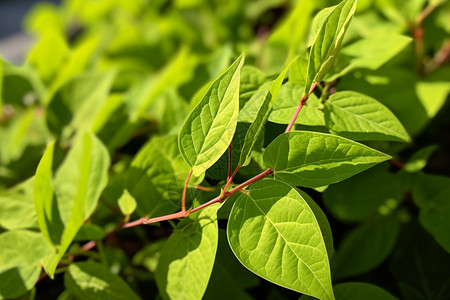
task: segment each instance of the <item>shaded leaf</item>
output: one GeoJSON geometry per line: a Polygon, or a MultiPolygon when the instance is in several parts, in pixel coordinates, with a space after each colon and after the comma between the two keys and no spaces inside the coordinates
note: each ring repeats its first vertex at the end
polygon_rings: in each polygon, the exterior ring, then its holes
{"type": "Polygon", "coordinates": [[[141,299],[119,276],[112,274],[107,267],[98,263],[90,262],[78,262],[70,264],[68,270],[65,274],[64,279],[65,287],[74,295],[79,299],[110,299],[114,300],[119,299],[141,299]]]}
{"type": "Polygon", "coordinates": [[[366,273],[379,265],[388,257],[392,250],[396,241],[399,231],[399,222],[395,215],[389,215],[362,225],[348,233],[337,250],[333,261],[332,262],[333,278],[340,279],[366,273]]]}
{"type": "Polygon", "coordinates": [[[327,190],[322,194],[325,206],[336,218],[345,222],[355,222],[362,221],[368,218],[382,214],[388,214],[398,207],[403,197],[402,182],[398,176],[389,172],[389,164],[384,163],[370,169],[360,175],[348,179],[342,182],[329,186],[327,190]]]}
{"type": "Polygon", "coordinates": [[[450,253],[450,237],[448,233],[448,229],[450,225],[450,178],[442,176],[423,174],[421,173],[416,179],[414,183],[412,192],[414,201],[420,208],[419,220],[422,225],[436,240],[446,251],[450,253]]]}
{"type": "Polygon", "coordinates": [[[37,266],[25,266],[18,268],[12,268],[5,271],[0,272],[0,299],[10,299],[15,298],[23,294],[32,289],[36,282],[39,277],[41,271],[41,267],[37,266]]]}
{"type": "Polygon", "coordinates": [[[218,300],[237,299],[247,300],[254,299],[244,290],[258,285],[260,281],[259,278],[242,266],[236,258],[230,248],[227,239],[226,232],[222,230],[219,230],[219,240],[218,249],[213,269],[208,287],[203,298],[204,299],[214,299],[218,300]]]}

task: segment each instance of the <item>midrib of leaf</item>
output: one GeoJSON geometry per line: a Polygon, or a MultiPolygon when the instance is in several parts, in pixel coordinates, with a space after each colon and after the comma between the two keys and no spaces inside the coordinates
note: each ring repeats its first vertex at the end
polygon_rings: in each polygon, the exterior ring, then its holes
{"type": "Polygon", "coordinates": [[[398,134],[394,131],[392,130],[388,127],[386,127],[367,118],[359,114],[356,114],[348,110],[341,106],[339,106],[330,101],[329,103],[334,107],[340,110],[352,115],[354,117],[366,121],[372,125],[376,130],[376,127],[382,128],[386,130],[387,131],[391,132],[391,134],[397,137],[398,137],[398,134]]]}
{"type": "MultiPolygon", "coordinates": [[[[204,137],[202,144],[199,151],[197,153],[196,151],[197,157],[197,158],[194,164],[195,165],[199,160],[200,155],[197,154],[202,153],[205,146],[205,142],[204,141],[207,140],[209,134],[211,130],[217,122],[217,120],[215,117],[225,110],[228,106],[230,104],[232,104],[232,102],[226,103],[223,107],[222,103],[224,102],[220,101],[219,94],[219,89],[217,89],[217,97],[219,104],[217,111],[214,116],[211,113],[211,109],[210,109],[210,113],[213,120],[211,124],[204,135],[204,137]]],[[[230,83],[226,89],[226,91],[224,94],[224,98],[226,94],[227,95],[228,90],[231,84],[230,83]]],[[[208,105],[208,108],[212,108],[211,107],[211,105],[208,105]]],[[[202,132],[203,130],[203,125],[202,127],[202,132]]],[[[195,151],[195,146],[194,149],[195,151]]]]}
{"type": "MultiPolygon", "coordinates": [[[[250,193],[249,192],[246,196],[251,199],[254,204],[262,214],[267,221],[272,225],[279,235],[283,240],[290,250],[298,259],[303,265],[305,265],[320,285],[320,286],[330,298],[330,299],[334,299],[333,298],[324,287],[322,283],[311,269],[309,265],[304,262],[296,253],[289,244],[296,244],[298,243],[292,243],[288,242],[284,236],[281,233],[272,221],[264,212],[258,205],[255,200],[251,197],[250,193]]],[[[296,223],[294,222],[285,222],[288,223],[296,223]]],[[[304,246],[303,245],[303,244],[298,244],[298,245],[304,246]]],[[[269,281],[271,281],[272,280],[265,278],[269,281]]],[[[323,252],[319,250],[322,254],[323,254],[323,252]]],[[[265,199],[269,199],[271,198],[267,198],[265,199]]],[[[316,224],[317,226],[318,228],[318,224],[316,224]]],[[[319,231],[320,233],[320,228],[319,231]]],[[[308,289],[309,291],[309,286],[308,289]]]]}
{"type": "Polygon", "coordinates": [[[349,164],[354,165],[358,165],[346,159],[350,159],[359,158],[362,156],[358,155],[354,155],[356,156],[347,156],[343,158],[339,158],[333,159],[332,158],[328,159],[322,159],[315,162],[314,162],[303,164],[300,166],[289,167],[281,170],[277,172],[286,171],[288,171],[294,169],[298,169],[301,167],[306,167],[308,166],[317,164],[324,165],[334,162],[346,162],[349,164]]]}

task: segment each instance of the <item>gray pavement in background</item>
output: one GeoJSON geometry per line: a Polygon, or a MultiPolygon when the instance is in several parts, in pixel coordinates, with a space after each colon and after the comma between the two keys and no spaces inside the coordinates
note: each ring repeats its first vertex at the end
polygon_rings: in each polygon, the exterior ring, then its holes
{"type": "MultiPolygon", "coordinates": [[[[44,2],[41,0],[0,0],[0,55],[7,60],[15,64],[21,64],[24,56],[32,42],[31,37],[22,32],[22,22],[24,17],[33,5],[39,2],[44,2]]],[[[45,2],[61,3],[61,0],[46,0],[45,2]]]]}

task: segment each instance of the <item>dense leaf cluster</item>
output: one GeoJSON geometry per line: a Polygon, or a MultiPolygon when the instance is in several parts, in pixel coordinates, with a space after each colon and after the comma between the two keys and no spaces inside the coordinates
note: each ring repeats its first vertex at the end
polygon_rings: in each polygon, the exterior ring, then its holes
{"type": "Polygon", "coordinates": [[[60,6],[40,3],[28,14],[23,26],[37,39],[20,67],[0,58],[0,299],[292,299],[447,299],[450,292],[450,179],[429,167],[437,153],[445,153],[445,145],[424,136],[440,124],[450,89],[449,31],[450,2],[443,0],[385,0],[301,1],[101,0],[67,0],[60,6]]]}

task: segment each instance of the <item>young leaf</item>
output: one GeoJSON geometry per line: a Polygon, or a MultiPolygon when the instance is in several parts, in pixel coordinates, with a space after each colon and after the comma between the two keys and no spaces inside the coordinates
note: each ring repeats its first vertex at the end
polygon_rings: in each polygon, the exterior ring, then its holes
{"type": "Polygon", "coordinates": [[[287,66],[273,82],[270,87],[265,93],[261,95],[264,99],[261,105],[257,111],[257,114],[255,119],[251,124],[246,133],[244,140],[244,144],[241,151],[238,165],[245,166],[249,164],[251,157],[251,152],[257,141],[259,136],[261,133],[265,123],[266,123],[273,105],[286,74],[290,66],[287,66]]]}
{"type": "Polygon", "coordinates": [[[193,170],[194,175],[199,176],[207,169],[215,163],[227,149],[232,139],[236,127],[239,108],[239,92],[240,70],[244,61],[244,56],[242,55],[221,75],[217,78],[199,103],[190,114],[182,127],[179,137],[179,147],[184,159],[193,170]]]}
{"type": "Polygon", "coordinates": [[[136,201],[132,195],[125,189],[123,192],[122,196],[119,198],[118,203],[119,207],[121,211],[124,215],[129,215],[133,213],[137,206],[136,201]]]}
{"type": "Polygon", "coordinates": [[[68,270],[65,274],[64,279],[65,287],[79,299],[102,299],[121,300],[125,299],[136,300],[140,299],[122,278],[116,275],[112,274],[108,267],[98,263],[90,262],[78,262],[70,264],[68,270]]]}
{"type": "Polygon", "coordinates": [[[263,180],[252,185],[247,193],[240,196],[234,204],[229,220],[227,229],[229,243],[234,253],[243,265],[253,272],[267,280],[287,288],[325,300],[334,299],[331,281],[327,251],[319,225],[311,209],[306,202],[295,189],[285,183],[275,180],[263,180]]]}
{"type": "Polygon", "coordinates": [[[344,0],[339,4],[331,8],[329,8],[322,14],[319,23],[323,23],[322,24],[315,38],[311,48],[308,64],[308,70],[304,94],[307,95],[313,83],[322,81],[325,75],[332,65],[341,47],[342,42],[356,8],[356,0],[344,0]]]}
{"type": "Polygon", "coordinates": [[[202,299],[208,284],[213,267],[217,249],[218,239],[217,210],[221,205],[216,204],[208,207],[195,214],[183,219],[177,226],[176,230],[169,238],[162,250],[161,255],[156,272],[156,280],[163,299],[172,299],[176,300],[181,299],[202,299]]]}
{"type": "Polygon", "coordinates": [[[326,101],[324,109],[326,125],[331,131],[340,135],[351,139],[363,141],[368,140],[380,140],[409,142],[411,140],[408,134],[400,122],[392,112],[386,107],[375,99],[359,93],[350,91],[336,92],[326,101]]]}
{"type": "Polygon", "coordinates": [[[275,177],[296,186],[313,187],[319,187],[340,181],[350,177],[390,158],[391,157],[376,150],[345,138],[323,133],[302,131],[295,131],[288,133],[282,134],[269,144],[265,151],[263,156],[266,166],[274,170],[275,177]]]}

